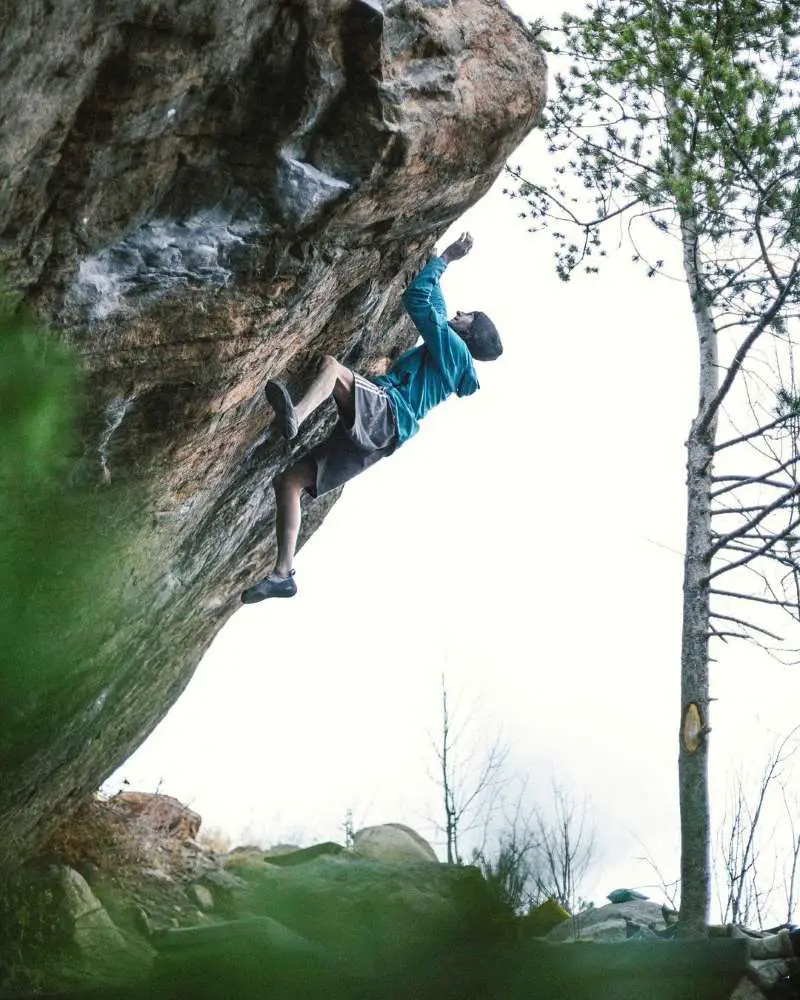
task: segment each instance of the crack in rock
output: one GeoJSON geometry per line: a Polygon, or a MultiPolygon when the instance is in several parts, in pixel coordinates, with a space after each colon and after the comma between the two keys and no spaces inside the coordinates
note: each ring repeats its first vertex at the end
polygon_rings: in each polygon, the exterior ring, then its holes
{"type": "Polygon", "coordinates": [[[112,399],[105,407],[105,415],[106,425],[101,437],[98,449],[98,453],[104,481],[110,483],[111,475],[108,466],[108,447],[114,433],[118,429],[135,400],[135,395],[129,396],[118,396],[112,399]]]}

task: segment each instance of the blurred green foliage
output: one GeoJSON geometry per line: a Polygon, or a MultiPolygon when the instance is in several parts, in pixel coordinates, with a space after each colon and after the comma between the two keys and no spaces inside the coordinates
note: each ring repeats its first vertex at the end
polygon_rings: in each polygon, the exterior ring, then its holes
{"type": "Polygon", "coordinates": [[[109,622],[103,620],[102,596],[109,593],[108,567],[113,565],[112,550],[121,542],[113,492],[85,482],[78,473],[81,455],[77,429],[84,407],[84,381],[76,354],[21,311],[8,293],[0,293],[0,631],[0,751],[4,765],[15,763],[38,751],[44,738],[58,738],[60,722],[65,724],[96,695],[105,681],[91,662],[109,622]]]}

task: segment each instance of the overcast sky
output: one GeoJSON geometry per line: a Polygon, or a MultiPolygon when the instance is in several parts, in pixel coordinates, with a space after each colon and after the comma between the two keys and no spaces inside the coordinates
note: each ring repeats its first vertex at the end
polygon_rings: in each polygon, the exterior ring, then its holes
{"type": "MultiPolygon", "coordinates": [[[[549,235],[528,235],[500,180],[491,193],[456,224],[438,249],[466,229],[475,237],[474,251],[446,271],[442,285],[450,311],[480,309],[491,315],[503,335],[505,354],[495,363],[477,365],[482,390],[472,398],[450,400],[427,416],[418,435],[393,456],[350,484],[322,527],[297,556],[297,598],[241,608],[218,636],[181,699],[147,742],[103,787],[114,792],[124,776],[135,788],[172,794],[202,813],[205,827],[221,827],[235,842],[341,839],[345,811],[352,808],[357,826],[393,821],[413,826],[442,850],[432,819],[438,810],[430,735],[438,727],[441,675],[488,742],[498,729],[511,748],[511,768],[527,779],[530,798],[546,800],[553,776],[579,799],[588,795],[598,840],[597,860],[583,893],[598,903],[614,887],[653,884],[653,870],[636,858],[649,853],[668,879],[678,874],[677,744],[684,493],[684,443],[696,402],[696,345],[684,287],[674,280],[647,280],[622,251],[597,275],[562,284],[555,275],[549,235]]],[[[758,770],[773,739],[793,726],[800,692],[798,672],[745,648],[726,650],[712,672],[712,773],[717,822],[729,776],[740,766],[758,770]]],[[[558,15],[563,3],[519,0],[511,6],[525,18],[558,15]]],[[[545,156],[541,136],[533,133],[513,160],[539,164],[545,156]]]]}

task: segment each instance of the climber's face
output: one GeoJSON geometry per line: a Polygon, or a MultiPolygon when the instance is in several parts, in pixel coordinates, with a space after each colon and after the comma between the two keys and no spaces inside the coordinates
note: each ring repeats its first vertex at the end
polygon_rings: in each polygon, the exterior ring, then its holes
{"type": "Polygon", "coordinates": [[[470,313],[457,311],[454,317],[449,320],[449,326],[461,335],[467,333],[471,328],[474,318],[474,313],[470,313]]]}

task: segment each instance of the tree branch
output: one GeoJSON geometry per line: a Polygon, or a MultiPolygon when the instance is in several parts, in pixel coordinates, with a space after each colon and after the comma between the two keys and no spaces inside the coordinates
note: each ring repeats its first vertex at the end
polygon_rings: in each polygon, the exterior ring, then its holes
{"type": "Polygon", "coordinates": [[[750,349],[779,312],[797,279],[800,266],[800,258],[795,258],[785,284],[781,289],[768,309],[738,348],[724,379],[713,399],[709,402],[704,413],[696,425],[695,433],[700,437],[707,431],[718,410],[729,391],[750,349]]]}
{"type": "Polygon", "coordinates": [[[732,446],[762,435],[778,426],[788,420],[799,415],[794,413],[789,413],[751,432],[729,440],[720,444],[716,444],[713,449],[715,453],[732,446]]]}
{"type": "MultiPolygon", "coordinates": [[[[796,485],[793,489],[788,491],[771,504],[763,508],[758,515],[744,524],[740,528],[719,537],[717,541],[707,550],[707,556],[712,557],[724,547],[727,542],[735,540],[757,526],[767,517],[776,510],[780,508],[790,499],[800,494],[800,485],[796,485]]],[[[780,538],[785,537],[789,532],[789,528],[774,538],[772,544],[780,538]]],[[[798,520],[792,523],[796,526],[798,520]]],[[[708,579],[713,578],[713,573],[708,579]]]]}
{"type": "MultiPolygon", "coordinates": [[[[566,214],[567,218],[558,221],[568,221],[585,230],[596,227],[620,215],[641,202],[642,198],[637,198],[617,209],[589,221],[583,221],[576,216],[572,210],[557,198],[546,187],[527,181],[515,168],[508,168],[512,176],[525,185],[534,193],[546,198],[566,214]]],[[[528,195],[522,194],[527,199],[528,195]]]]}
{"type": "Polygon", "coordinates": [[[783,601],[776,599],[770,599],[753,595],[749,595],[713,588],[709,588],[709,594],[716,596],[723,596],[752,601],[754,602],[796,609],[796,604],[792,602],[783,601]]]}
{"type": "MultiPolygon", "coordinates": [[[[772,561],[793,570],[797,570],[797,563],[786,557],[779,555],[774,552],[770,552],[767,557],[772,561]]],[[[752,553],[754,549],[741,544],[729,543],[726,547],[725,551],[736,551],[746,553],[752,553]]]]}
{"type": "Polygon", "coordinates": [[[787,490],[787,482],[772,480],[767,477],[775,472],[784,471],[787,466],[798,462],[800,455],[790,460],[781,467],[770,470],[758,476],[746,476],[732,475],[721,477],[712,477],[712,482],[730,482],[731,485],[724,487],[709,494],[710,499],[715,499],[724,494],[749,485],[763,485],[787,490]]]}
{"type": "Polygon", "coordinates": [[[763,628],[747,621],[733,616],[711,611],[709,611],[710,617],[732,622],[740,625],[744,628],[757,631],[777,641],[783,641],[782,638],[763,628]]]}

